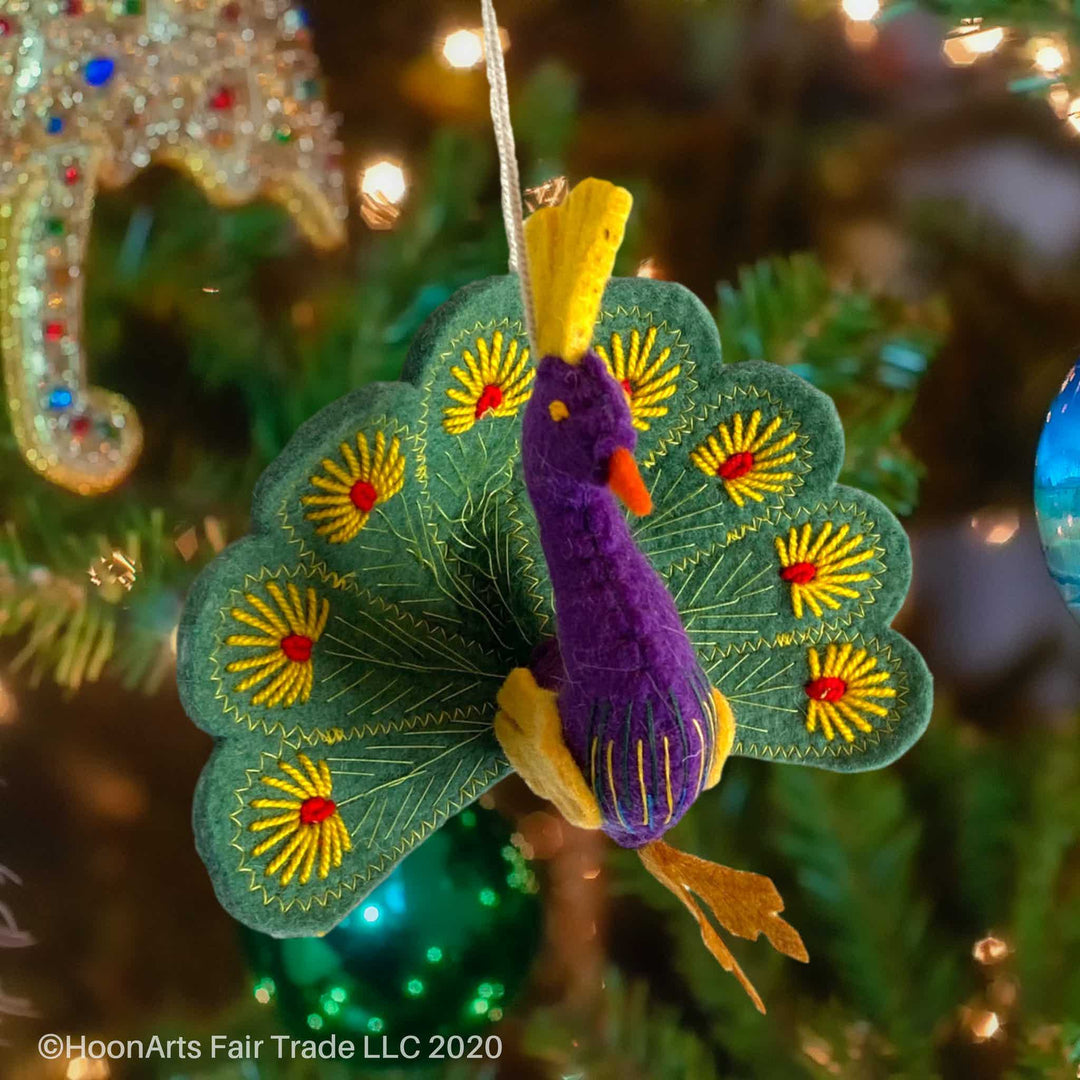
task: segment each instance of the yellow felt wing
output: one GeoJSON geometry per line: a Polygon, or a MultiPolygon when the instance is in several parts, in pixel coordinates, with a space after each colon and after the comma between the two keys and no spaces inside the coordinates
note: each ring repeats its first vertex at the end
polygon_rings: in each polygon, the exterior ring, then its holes
{"type": "Polygon", "coordinates": [[[615,256],[622,241],[633,200],[629,192],[606,181],[591,178],[579,182],[562,204],[537,210],[524,224],[535,311],[538,358],[553,354],[570,363],[578,363],[591,344],[603,292],[612,272],[615,256]]]}

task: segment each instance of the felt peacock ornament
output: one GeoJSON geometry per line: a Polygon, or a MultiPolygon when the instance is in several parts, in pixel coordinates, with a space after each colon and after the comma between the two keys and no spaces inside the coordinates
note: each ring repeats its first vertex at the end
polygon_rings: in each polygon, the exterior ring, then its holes
{"type": "Polygon", "coordinates": [[[631,203],[626,191],[587,179],[559,206],[540,209],[525,222],[536,347],[530,345],[515,275],[467,286],[431,317],[412,347],[403,382],[363,387],[308,421],[261,480],[254,499],[254,534],[227,549],[199,579],[186,609],[179,646],[180,687],[191,718],[219,740],[197,788],[196,839],[224,907],[252,927],[279,936],[323,933],[341,920],[413,847],[512,769],[576,825],[601,829],[618,844],[637,849],[644,865],[691,910],[711,951],[763,1006],[695,896],[725,930],[806,960],[802,939],[779,915],[784,906],[770,880],[676,851],[661,838],[720,777],[731,754],[846,771],[883,767],[909,748],[928,723],[932,683],[920,655],[889,626],[911,576],[907,538],[877,499],[836,483],[843,455],[843,433],[831,400],[789,371],[764,363],[723,364],[715,322],[692,294],[674,283],[609,277],[631,203]]]}

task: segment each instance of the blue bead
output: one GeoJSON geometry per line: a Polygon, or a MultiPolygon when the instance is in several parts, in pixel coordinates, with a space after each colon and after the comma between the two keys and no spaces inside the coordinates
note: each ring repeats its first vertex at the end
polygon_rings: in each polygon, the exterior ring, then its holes
{"type": "Polygon", "coordinates": [[[51,135],[59,134],[63,129],[63,120],[57,116],[50,116],[46,122],[46,132],[51,135]]]}
{"type": "Polygon", "coordinates": [[[93,58],[85,65],[85,79],[91,86],[101,86],[108,82],[114,74],[115,68],[115,61],[109,57],[102,56],[93,58]]]}
{"type": "Polygon", "coordinates": [[[48,402],[51,409],[64,409],[70,406],[73,402],[73,395],[70,389],[63,387],[55,387],[49,395],[48,402]]]}

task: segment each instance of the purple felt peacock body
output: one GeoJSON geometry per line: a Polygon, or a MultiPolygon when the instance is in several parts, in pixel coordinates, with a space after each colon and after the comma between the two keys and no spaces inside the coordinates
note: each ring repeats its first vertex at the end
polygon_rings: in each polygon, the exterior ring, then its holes
{"type": "Polygon", "coordinates": [[[623,512],[609,485],[612,458],[630,461],[637,441],[625,392],[595,352],[573,366],[551,355],[539,363],[534,390],[523,419],[522,452],[525,478],[554,592],[557,627],[557,660],[547,651],[532,666],[538,682],[556,688],[564,741],[600,805],[604,831],[622,846],[637,847],[656,839],[679,820],[703,788],[716,741],[717,718],[710,687],[667,588],[635,544],[623,512]]]}

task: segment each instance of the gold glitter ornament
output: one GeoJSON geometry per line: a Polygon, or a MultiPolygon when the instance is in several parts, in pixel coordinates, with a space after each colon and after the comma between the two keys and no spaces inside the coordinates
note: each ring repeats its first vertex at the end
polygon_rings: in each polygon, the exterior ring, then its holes
{"type": "Polygon", "coordinates": [[[49,480],[85,496],[109,491],[131,471],[141,451],[142,431],[135,410],[122,396],[89,384],[81,338],[82,270],[97,185],[120,186],[152,162],[165,162],[186,171],[216,205],[236,205],[264,195],[282,204],[314,245],[329,248],[343,242],[346,205],[334,120],[321,100],[304,12],[283,0],[0,0],[0,91],[5,119],[0,124],[0,334],[6,394],[13,429],[25,461],[49,480]]]}

